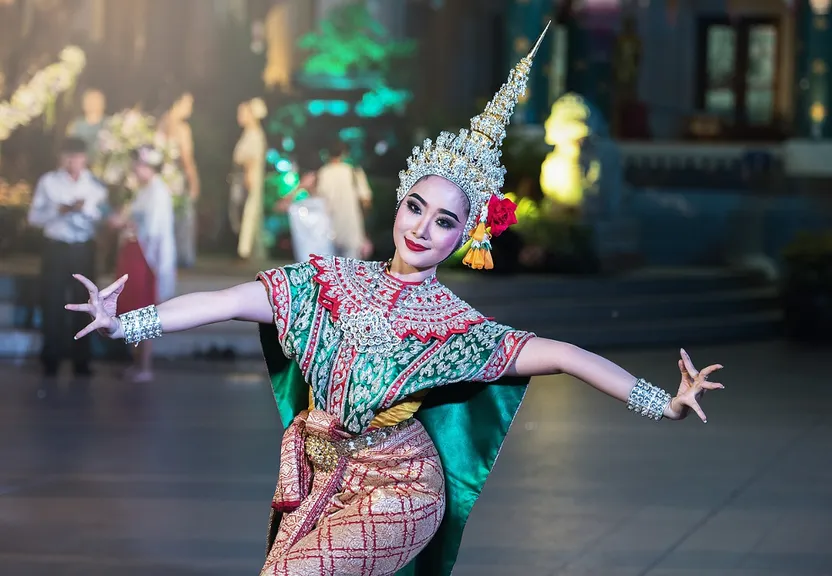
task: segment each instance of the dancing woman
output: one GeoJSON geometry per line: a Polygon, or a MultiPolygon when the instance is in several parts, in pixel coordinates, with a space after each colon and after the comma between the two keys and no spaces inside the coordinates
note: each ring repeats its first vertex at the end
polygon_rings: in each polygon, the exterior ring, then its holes
{"type": "Polygon", "coordinates": [[[368,262],[346,258],[313,256],[310,261],[259,273],[257,280],[218,292],[186,294],[157,306],[115,316],[116,301],[126,281],[124,277],[102,291],[80,275],[90,294],[90,302],[67,307],[94,317],[78,338],[97,330],[110,337],[134,342],[229,319],[257,321],[276,402],[284,427],[279,475],[272,504],[267,556],[261,575],[449,575],[454,565],[465,524],[521,402],[530,376],[567,373],[622,401],[635,412],[653,419],[681,420],[692,410],[705,422],[698,400],[704,391],[723,387],[706,379],[719,365],[697,371],[684,350],[679,365],[683,377],[675,397],[587,350],[492,322],[437,281],[435,269],[470,237],[473,241],[466,262],[473,268],[490,268],[490,239],[513,222],[512,205],[501,194],[504,172],[498,156],[507,123],[526,82],[536,48],[517,67],[484,112],[472,120],[471,130],[445,134],[415,150],[401,176],[393,234],[396,251],[390,262],[368,262]]]}

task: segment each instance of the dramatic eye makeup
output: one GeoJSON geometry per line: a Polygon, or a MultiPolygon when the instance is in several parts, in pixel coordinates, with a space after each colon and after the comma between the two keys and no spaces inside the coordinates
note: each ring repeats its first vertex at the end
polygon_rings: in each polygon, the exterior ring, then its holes
{"type": "MultiPolygon", "coordinates": [[[[437,223],[441,228],[448,229],[454,228],[457,224],[461,223],[459,217],[454,213],[448,210],[443,209],[439,209],[438,212],[446,216],[437,219],[437,223]]],[[[427,206],[426,202],[422,197],[414,193],[409,196],[407,203],[408,209],[415,214],[420,214],[422,210],[421,206],[427,206]]]]}

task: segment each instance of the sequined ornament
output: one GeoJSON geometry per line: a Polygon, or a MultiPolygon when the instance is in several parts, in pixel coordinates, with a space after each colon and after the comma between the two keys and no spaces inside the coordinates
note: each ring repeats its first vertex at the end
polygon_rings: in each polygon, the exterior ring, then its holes
{"type": "Polygon", "coordinates": [[[361,312],[346,314],[336,322],[336,327],[341,330],[344,343],[355,348],[357,352],[384,355],[388,355],[394,351],[399,341],[392,329],[391,325],[386,313],[380,310],[369,310],[361,312]]]}
{"type": "MultiPolygon", "coordinates": [[[[502,152],[500,148],[506,136],[506,129],[518,101],[525,93],[529,74],[534,58],[548,29],[548,25],[528,55],[520,61],[510,73],[509,77],[482,113],[471,120],[470,130],[463,129],[457,134],[442,131],[436,140],[426,139],[421,147],[414,147],[412,154],[407,160],[407,169],[399,172],[400,184],[397,190],[397,199],[400,204],[407,193],[419,179],[429,175],[440,176],[456,184],[467,196],[470,206],[469,214],[462,237],[463,243],[470,237],[479,223],[488,221],[488,203],[492,196],[503,199],[502,189],[506,171],[501,161],[502,152]]],[[[490,244],[481,242],[479,246],[471,249],[490,251],[490,244]]],[[[475,254],[471,259],[479,261],[479,257],[475,254]]]]}
{"type": "Polygon", "coordinates": [[[672,399],[671,395],[664,390],[653,385],[639,377],[628,398],[628,410],[657,421],[661,420],[667,407],[670,403],[672,399]]]}
{"type": "MultiPolygon", "coordinates": [[[[389,356],[396,350],[401,341],[393,327],[392,320],[407,313],[410,299],[416,300],[428,293],[428,289],[435,282],[435,277],[431,276],[420,284],[413,287],[406,295],[399,299],[390,307],[385,303],[376,303],[370,299],[366,300],[360,308],[340,314],[334,325],[340,330],[344,343],[353,348],[360,354],[375,354],[381,356],[389,356]]],[[[389,262],[371,268],[367,276],[371,283],[371,292],[376,292],[381,285],[389,267],[389,262]]]]}
{"type": "Polygon", "coordinates": [[[161,322],[154,304],[146,307],[128,312],[119,316],[118,318],[122,325],[123,336],[125,343],[137,345],[142,341],[162,337],[162,331],[161,322]]]}

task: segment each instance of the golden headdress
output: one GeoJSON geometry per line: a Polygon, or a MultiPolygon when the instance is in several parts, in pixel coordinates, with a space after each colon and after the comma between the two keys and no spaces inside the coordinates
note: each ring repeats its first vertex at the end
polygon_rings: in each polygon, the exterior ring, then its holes
{"type": "Polygon", "coordinates": [[[463,235],[463,242],[472,237],[471,249],[463,262],[475,269],[493,268],[490,252],[490,238],[499,234],[516,221],[511,201],[506,199],[501,192],[506,171],[501,161],[501,146],[506,136],[506,129],[518,101],[525,93],[529,74],[534,58],[548,29],[548,24],[529,54],[520,61],[510,73],[509,77],[482,113],[471,120],[470,130],[462,129],[458,134],[442,131],[436,141],[427,138],[421,147],[415,147],[407,161],[407,169],[399,172],[400,184],[397,190],[397,202],[401,202],[416,182],[427,175],[440,176],[456,184],[467,196],[471,207],[463,235]]]}

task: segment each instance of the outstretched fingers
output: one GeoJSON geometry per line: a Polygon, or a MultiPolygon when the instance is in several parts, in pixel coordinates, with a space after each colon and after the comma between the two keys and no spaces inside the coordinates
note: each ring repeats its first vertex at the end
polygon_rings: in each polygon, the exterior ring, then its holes
{"type": "Polygon", "coordinates": [[[714,372],[723,368],[722,364],[715,364],[707,367],[700,371],[700,374],[707,380],[708,376],[714,372]]]}
{"type": "Polygon", "coordinates": [[[682,378],[683,382],[687,384],[691,384],[692,379],[682,359],[678,360],[678,365],[682,378]]]}
{"type": "Polygon", "coordinates": [[[95,320],[89,324],[75,335],[74,340],[78,340],[84,337],[100,327],[98,322],[99,321],[95,320]]]}
{"type": "Polygon", "coordinates": [[[65,309],[67,310],[79,312],[84,312],[92,314],[93,312],[92,306],[88,303],[84,304],[69,304],[65,305],[65,309]]]}
{"type": "Polygon", "coordinates": [[[98,289],[96,285],[91,281],[84,276],[80,274],[73,274],[73,277],[84,285],[90,293],[91,298],[95,297],[98,293],[98,289]]]}
{"type": "Polygon", "coordinates": [[[683,400],[683,404],[687,405],[691,409],[699,416],[703,423],[707,423],[707,418],[704,412],[695,398],[696,397],[690,397],[683,400]]]}
{"type": "Polygon", "coordinates": [[[690,357],[687,352],[681,348],[680,353],[684,366],[691,378],[695,378],[698,376],[699,372],[694,366],[690,357]]]}
{"type": "Polygon", "coordinates": [[[706,381],[701,384],[701,388],[705,390],[711,390],[724,389],[724,385],[722,383],[706,381]]]}
{"type": "Polygon", "coordinates": [[[121,290],[125,284],[128,279],[128,275],[126,274],[102,290],[99,294],[100,298],[104,299],[110,296],[114,293],[121,290]]]}

